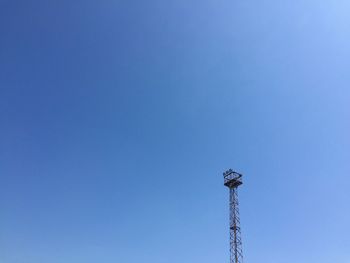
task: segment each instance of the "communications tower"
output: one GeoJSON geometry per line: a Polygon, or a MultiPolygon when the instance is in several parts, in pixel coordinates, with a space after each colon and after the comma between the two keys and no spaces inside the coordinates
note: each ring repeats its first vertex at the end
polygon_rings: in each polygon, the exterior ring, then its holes
{"type": "Polygon", "coordinates": [[[243,257],[242,244],[240,223],[239,208],[238,195],[237,191],[239,186],[242,185],[242,175],[230,169],[223,173],[224,179],[224,185],[229,188],[230,195],[229,199],[230,209],[230,215],[229,219],[230,227],[230,263],[243,263],[243,257]]]}

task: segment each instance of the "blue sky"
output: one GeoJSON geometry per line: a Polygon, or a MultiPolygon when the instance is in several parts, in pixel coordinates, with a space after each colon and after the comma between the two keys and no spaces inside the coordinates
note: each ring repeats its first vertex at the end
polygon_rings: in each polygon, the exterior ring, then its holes
{"type": "Polygon", "coordinates": [[[222,171],[231,167],[244,174],[244,186],[239,190],[245,262],[291,262],[350,263],[350,193],[350,110],[350,33],[349,2],[345,0],[243,0],[174,0],[124,1],[120,0],[84,1],[36,1],[0,0],[0,263],[39,263],[146,262],[159,263],[228,262],[228,192],[223,185],[222,171]]]}

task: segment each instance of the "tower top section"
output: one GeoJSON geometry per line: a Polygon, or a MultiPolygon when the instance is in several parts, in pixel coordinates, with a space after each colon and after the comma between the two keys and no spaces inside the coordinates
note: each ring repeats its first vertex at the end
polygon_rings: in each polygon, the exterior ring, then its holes
{"type": "Polygon", "coordinates": [[[240,174],[236,172],[231,169],[229,169],[223,173],[224,179],[224,185],[230,188],[236,188],[242,184],[242,174],[240,174]]]}

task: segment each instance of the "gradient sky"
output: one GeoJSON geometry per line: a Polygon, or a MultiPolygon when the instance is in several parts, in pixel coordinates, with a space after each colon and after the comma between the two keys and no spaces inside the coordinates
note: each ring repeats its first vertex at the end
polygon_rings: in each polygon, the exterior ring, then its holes
{"type": "Polygon", "coordinates": [[[228,262],[228,192],[223,185],[222,171],[232,168],[244,174],[244,186],[240,189],[241,217],[245,262],[306,263],[350,263],[350,2],[346,0],[118,0],[84,1],[0,0],[0,263],[196,263],[228,262]]]}

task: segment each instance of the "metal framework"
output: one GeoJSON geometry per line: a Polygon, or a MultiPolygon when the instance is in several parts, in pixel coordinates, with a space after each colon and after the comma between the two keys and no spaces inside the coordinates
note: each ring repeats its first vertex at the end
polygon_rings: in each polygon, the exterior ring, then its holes
{"type": "Polygon", "coordinates": [[[242,175],[236,172],[231,169],[223,173],[224,177],[224,185],[229,188],[230,196],[229,202],[230,206],[230,263],[243,263],[243,257],[242,244],[240,222],[239,209],[238,194],[237,189],[242,183],[242,175]]]}

